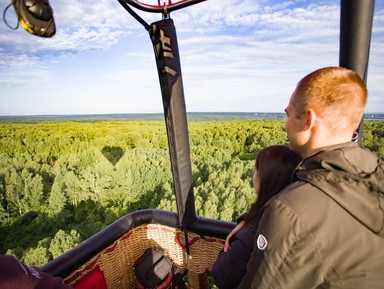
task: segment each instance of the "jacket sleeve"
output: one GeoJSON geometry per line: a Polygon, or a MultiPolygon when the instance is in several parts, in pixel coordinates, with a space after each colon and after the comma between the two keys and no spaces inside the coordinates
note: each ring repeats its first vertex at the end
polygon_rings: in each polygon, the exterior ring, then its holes
{"type": "Polygon", "coordinates": [[[212,268],[211,275],[214,282],[219,289],[232,289],[236,287],[240,282],[246,271],[247,267],[247,263],[250,257],[251,252],[253,248],[253,236],[255,232],[249,229],[243,229],[238,232],[233,239],[230,250],[226,252],[222,250],[219,252],[218,257],[214,264],[212,268]]]}
{"type": "Polygon", "coordinates": [[[244,213],[238,217],[236,221],[238,225],[241,221],[242,221],[246,219],[249,213],[250,212],[246,212],[244,213]]]}
{"type": "Polygon", "coordinates": [[[10,255],[0,255],[0,289],[7,289],[19,288],[28,289],[43,288],[56,289],[70,289],[73,288],[63,283],[62,279],[58,277],[54,277],[49,274],[42,271],[38,268],[33,267],[29,267],[24,264],[20,262],[14,257],[10,255]]]}
{"type": "Polygon", "coordinates": [[[273,198],[264,209],[258,230],[255,235],[254,248],[247,267],[247,271],[238,288],[241,289],[267,289],[300,289],[304,288],[308,289],[315,288],[323,282],[322,277],[322,262],[318,248],[312,236],[305,225],[292,208],[291,206],[278,198],[273,198]]]}

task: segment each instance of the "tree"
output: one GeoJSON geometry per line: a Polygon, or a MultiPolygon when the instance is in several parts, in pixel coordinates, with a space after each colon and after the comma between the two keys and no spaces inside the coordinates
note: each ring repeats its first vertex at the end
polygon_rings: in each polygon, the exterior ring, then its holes
{"type": "Polygon", "coordinates": [[[49,262],[50,258],[48,250],[45,246],[40,245],[35,248],[31,248],[26,251],[21,259],[22,262],[29,266],[41,267],[42,266],[49,262]]]}
{"type": "Polygon", "coordinates": [[[67,197],[71,205],[75,207],[80,203],[80,201],[88,199],[88,195],[81,191],[81,187],[79,179],[73,171],[68,171],[64,176],[63,178],[65,187],[64,188],[67,197]]]}
{"type": "Polygon", "coordinates": [[[16,216],[17,213],[20,217],[24,213],[22,204],[21,200],[22,198],[23,184],[22,180],[20,176],[14,168],[11,168],[5,176],[5,200],[8,205],[7,211],[12,215],[10,216],[16,216]]]}
{"type": "Polygon", "coordinates": [[[5,197],[4,199],[5,194],[4,185],[4,181],[1,176],[1,172],[0,175],[0,229],[1,227],[1,226],[6,224],[9,223],[9,215],[5,209],[5,197]]]}
{"type": "Polygon", "coordinates": [[[62,211],[67,203],[67,198],[64,189],[63,171],[62,169],[56,176],[49,195],[48,202],[48,213],[51,217],[52,216],[56,215],[62,211]]]}
{"type": "Polygon", "coordinates": [[[25,212],[32,211],[39,211],[43,200],[43,180],[41,176],[39,175],[32,176],[34,175],[30,174],[24,180],[24,186],[22,204],[23,207],[25,212]]]}
{"type": "Polygon", "coordinates": [[[60,229],[61,230],[58,230],[54,237],[51,241],[49,245],[49,251],[52,255],[54,259],[55,258],[70,250],[78,245],[81,241],[81,237],[79,233],[75,230],[72,230],[68,233],[60,229]]]}

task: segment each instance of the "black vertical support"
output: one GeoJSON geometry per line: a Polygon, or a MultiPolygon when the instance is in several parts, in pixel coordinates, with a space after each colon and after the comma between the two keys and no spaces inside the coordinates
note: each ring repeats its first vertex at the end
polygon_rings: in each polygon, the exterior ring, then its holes
{"type": "Polygon", "coordinates": [[[196,218],[193,189],[192,171],[190,157],[190,151],[185,103],[182,78],[180,60],[175,27],[172,19],[167,18],[151,24],[149,31],[155,53],[158,72],[162,95],[169,147],[177,206],[179,221],[184,228],[188,227],[196,218]]]}
{"type": "MultiPolygon", "coordinates": [[[[341,0],[340,35],[340,46],[339,65],[354,70],[366,83],[367,77],[372,26],[375,0],[341,0]]],[[[357,131],[357,140],[359,144],[361,144],[362,138],[362,120],[357,131]]]]}

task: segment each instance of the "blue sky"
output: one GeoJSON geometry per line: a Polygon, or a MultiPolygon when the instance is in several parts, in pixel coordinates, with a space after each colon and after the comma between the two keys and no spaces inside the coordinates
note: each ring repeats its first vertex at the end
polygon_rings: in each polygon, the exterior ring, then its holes
{"type": "MultiPolygon", "coordinates": [[[[320,67],[338,65],[339,33],[339,0],[310,1],[302,0],[283,1],[271,0],[209,0],[170,14],[177,29],[187,110],[188,112],[283,112],[298,81],[306,74],[320,67]]],[[[49,0],[54,10],[57,29],[55,37],[47,39],[34,36],[19,28],[15,32],[0,22],[0,115],[98,114],[103,113],[145,113],[162,112],[161,96],[152,45],[144,28],[125,11],[116,0],[49,0]]],[[[368,80],[369,97],[366,112],[384,112],[384,1],[378,0],[376,4],[371,47],[368,80]]],[[[149,23],[160,20],[161,15],[136,11],[149,23]]],[[[11,25],[17,21],[12,7],[6,16],[11,25]]],[[[11,0],[0,0],[0,9],[4,10],[11,0]]]]}

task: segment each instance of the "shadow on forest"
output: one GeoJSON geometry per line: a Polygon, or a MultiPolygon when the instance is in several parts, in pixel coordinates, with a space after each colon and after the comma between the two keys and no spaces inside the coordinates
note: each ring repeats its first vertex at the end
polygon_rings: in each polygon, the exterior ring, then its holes
{"type": "Polygon", "coordinates": [[[102,150],[102,153],[109,162],[114,166],[116,165],[116,164],[121,158],[124,154],[124,150],[120,147],[116,146],[104,146],[102,150]]]}

